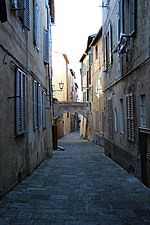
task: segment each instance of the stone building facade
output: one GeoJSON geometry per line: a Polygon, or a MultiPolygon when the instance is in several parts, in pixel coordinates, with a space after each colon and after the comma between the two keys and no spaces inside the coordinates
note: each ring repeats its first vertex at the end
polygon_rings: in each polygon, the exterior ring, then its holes
{"type": "Polygon", "coordinates": [[[103,146],[104,144],[104,102],[103,87],[104,83],[103,64],[102,43],[102,26],[97,33],[88,37],[87,46],[85,52],[82,56],[80,60],[81,64],[81,78],[82,88],[83,98],[83,102],[90,102],[91,104],[92,118],[92,128],[90,129],[89,125],[89,121],[84,117],[82,115],[81,119],[80,134],[82,137],[92,139],[94,142],[103,146]]]}
{"type": "Polygon", "coordinates": [[[36,0],[32,1],[28,0],[21,1],[13,0],[2,0],[3,7],[4,6],[2,14],[0,11],[0,59],[0,197],[5,194],[14,186],[28,175],[30,175],[37,166],[48,156],[52,156],[51,120],[51,99],[50,95],[51,67],[51,48],[50,44],[51,40],[51,22],[54,22],[54,2],[36,0]]]}
{"type": "Polygon", "coordinates": [[[135,175],[146,185],[150,186],[150,119],[149,115],[150,111],[150,101],[149,103],[150,89],[149,75],[150,65],[150,23],[149,25],[150,17],[149,11],[150,9],[150,2],[147,0],[143,1],[137,0],[104,0],[102,5],[103,7],[103,52],[104,56],[105,78],[104,96],[105,106],[105,153],[128,171],[135,175]]]}

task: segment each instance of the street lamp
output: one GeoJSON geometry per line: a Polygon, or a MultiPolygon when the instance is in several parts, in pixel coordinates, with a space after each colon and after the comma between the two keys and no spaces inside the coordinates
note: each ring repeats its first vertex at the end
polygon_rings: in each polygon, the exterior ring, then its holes
{"type": "Polygon", "coordinates": [[[60,82],[59,83],[59,90],[53,90],[53,92],[58,91],[62,91],[64,87],[64,83],[62,81],[60,82]]]}
{"type": "Polygon", "coordinates": [[[62,91],[64,87],[64,83],[62,81],[59,83],[59,87],[61,91],[62,91]]]}

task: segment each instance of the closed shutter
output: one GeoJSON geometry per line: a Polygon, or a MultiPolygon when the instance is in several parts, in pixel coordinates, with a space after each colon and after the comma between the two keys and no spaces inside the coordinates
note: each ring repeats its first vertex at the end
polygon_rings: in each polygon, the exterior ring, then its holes
{"type": "Polygon", "coordinates": [[[37,109],[38,113],[38,127],[42,126],[41,125],[41,86],[42,85],[38,84],[38,92],[37,90],[38,98],[38,105],[37,109]]]}
{"type": "Polygon", "coordinates": [[[119,43],[120,40],[120,16],[117,21],[117,37],[119,43]]]}
{"type": "Polygon", "coordinates": [[[21,70],[17,68],[16,71],[16,127],[15,125],[16,129],[15,130],[17,135],[21,134],[25,132],[25,116],[26,106],[25,108],[26,100],[26,95],[25,97],[26,91],[26,80],[25,75],[21,70]]]}
{"type": "Polygon", "coordinates": [[[109,138],[113,138],[113,114],[112,103],[112,99],[109,99],[108,102],[108,134],[109,138]]]}
{"type": "Polygon", "coordinates": [[[44,33],[44,61],[47,65],[49,62],[49,54],[50,48],[49,50],[50,45],[49,47],[50,41],[50,32],[47,30],[45,30],[44,33]]]}
{"type": "Polygon", "coordinates": [[[119,3],[119,8],[120,22],[120,33],[124,33],[124,0],[120,0],[119,3]]]}
{"type": "Polygon", "coordinates": [[[24,0],[24,27],[26,27],[29,31],[30,29],[30,0],[24,0]]]}
{"type": "Polygon", "coordinates": [[[46,94],[44,90],[42,93],[42,120],[43,128],[47,127],[46,126],[46,94]]]}
{"type": "Polygon", "coordinates": [[[93,62],[93,48],[90,49],[89,58],[89,66],[91,66],[93,62]]]}
{"type": "Polygon", "coordinates": [[[131,95],[127,95],[126,97],[126,101],[127,117],[127,134],[128,140],[133,141],[134,141],[134,107],[133,94],[129,94],[131,95]]]}
{"type": "Polygon", "coordinates": [[[34,0],[34,43],[38,50],[39,48],[39,39],[40,29],[39,31],[40,23],[40,19],[39,10],[36,0],[34,0]]]}
{"type": "Polygon", "coordinates": [[[130,0],[129,3],[129,12],[130,26],[130,32],[129,30],[130,34],[133,34],[135,31],[135,0],[130,0]]]}
{"type": "Polygon", "coordinates": [[[37,83],[34,79],[33,81],[33,127],[36,128],[37,128],[37,83]]]}

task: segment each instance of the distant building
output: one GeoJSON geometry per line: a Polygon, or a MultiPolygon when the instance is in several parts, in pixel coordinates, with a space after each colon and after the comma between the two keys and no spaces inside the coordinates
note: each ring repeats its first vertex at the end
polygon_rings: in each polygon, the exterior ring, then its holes
{"type": "Polygon", "coordinates": [[[150,116],[149,118],[150,104],[149,100],[150,94],[150,84],[149,80],[150,62],[150,32],[149,34],[150,26],[149,22],[150,16],[149,14],[150,8],[149,0],[141,1],[132,0],[128,1],[120,0],[111,1],[103,0],[103,46],[105,74],[105,86],[104,90],[105,102],[105,153],[111,158],[127,170],[139,178],[146,185],[150,186],[150,116]]]}
{"type": "MultiPolygon", "coordinates": [[[[77,101],[78,94],[77,93],[77,85],[75,82],[75,78],[76,80],[75,74],[73,70],[69,68],[69,60],[66,54],[65,54],[58,52],[53,52],[53,74],[52,78],[53,88],[53,100],[56,101],[66,101],[68,102],[77,101]],[[63,87],[64,88],[60,89],[60,85],[61,81],[63,83],[63,87]]],[[[77,114],[75,113],[71,113],[70,114],[69,109],[66,108],[66,113],[63,113],[65,114],[59,116],[54,122],[55,125],[57,125],[57,137],[59,138],[64,136],[77,129],[77,114]]]]}
{"type": "Polygon", "coordinates": [[[89,125],[89,121],[84,117],[82,116],[81,118],[80,135],[84,138],[92,139],[95,143],[97,143],[101,145],[104,145],[104,108],[103,83],[104,77],[102,69],[103,68],[102,45],[102,26],[96,35],[92,35],[88,37],[87,46],[85,52],[82,56],[80,60],[81,64],[81,78],[82,88],[83,98],[83,102],[91,102],[92,118],[92,128],[90,129],[89,125]]]}
{"type": "Polygon", "coordinates": [[[2,0],[3,8],[0,9],[0,56],[0,69],[1,73],[0,78],[0,197],[5,194],[15,185],[28,175],[30,175],[37,166],[48,156],[52,156],[51,119],[51,92],[50,88],[51,76],[51,22],[54,22],[54,1],[44,1],[36,0],[32,1],[28,0],[21,1],[13,0],[2,0]]]}

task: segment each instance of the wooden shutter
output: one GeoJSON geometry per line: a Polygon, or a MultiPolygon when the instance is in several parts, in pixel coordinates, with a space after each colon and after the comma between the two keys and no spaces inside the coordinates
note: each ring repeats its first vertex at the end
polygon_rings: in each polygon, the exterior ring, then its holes
{"type": "Polygon", "coordinates": [[[54,0],[49,0],[50,10],[51,18],[51,22],[54,23],[55,21],[55,9],[54,0]]]}
{"type": "Polygon", "coordinates": [[[135,0],[129,0],[129,12],[130,26],[130,31],[129,29],[130,34],[133,34],[135,31],[135,0]]]}
{"type": "Polygon", "coordinates": [[[29,30],[30,30],[30,0],[24,0],[24,27],[29,30]]]}
{"type": "Polygon", "coordinates": [[[16,133],[17,135],[21,134],[25,132],[25,113],[26,109],[25,105],[26,101],[25,97],[26,91],[26,86],[25,75],[21,70],[17,68],[16,71],[16,127],[16,133]]]}
{"type": "Polygon", "coordinates": [[[126,102],[127,118],[127,134],[128,140],[133,141],[134,141],[134,107],[133,94],[129,94],[131,95],[127,95],[126,98],[126,102]]]}
{"type": "Polygon", "coordinates": [[[39,38],[40,30],[39,32],[40,22],[39,7],[38,8],[37,2],[38,1],[34,0],[34,42],[35,46],[39,49],[39,38]]]}
{"type": "Polygon", "coordinates": [[[46,94],[44,90],[42,93],[42,120],[43,128],[47,127],[46,126],[46,94]]]}
{"type": "Polygon", "coordinates": [[[49,53],[50,49],[48,48],[50,48],[49,43],[50,45],[50,34],[49,30],[45,30],[44,33],[44,61],[47,65],[49,62],[49,53]]]}

